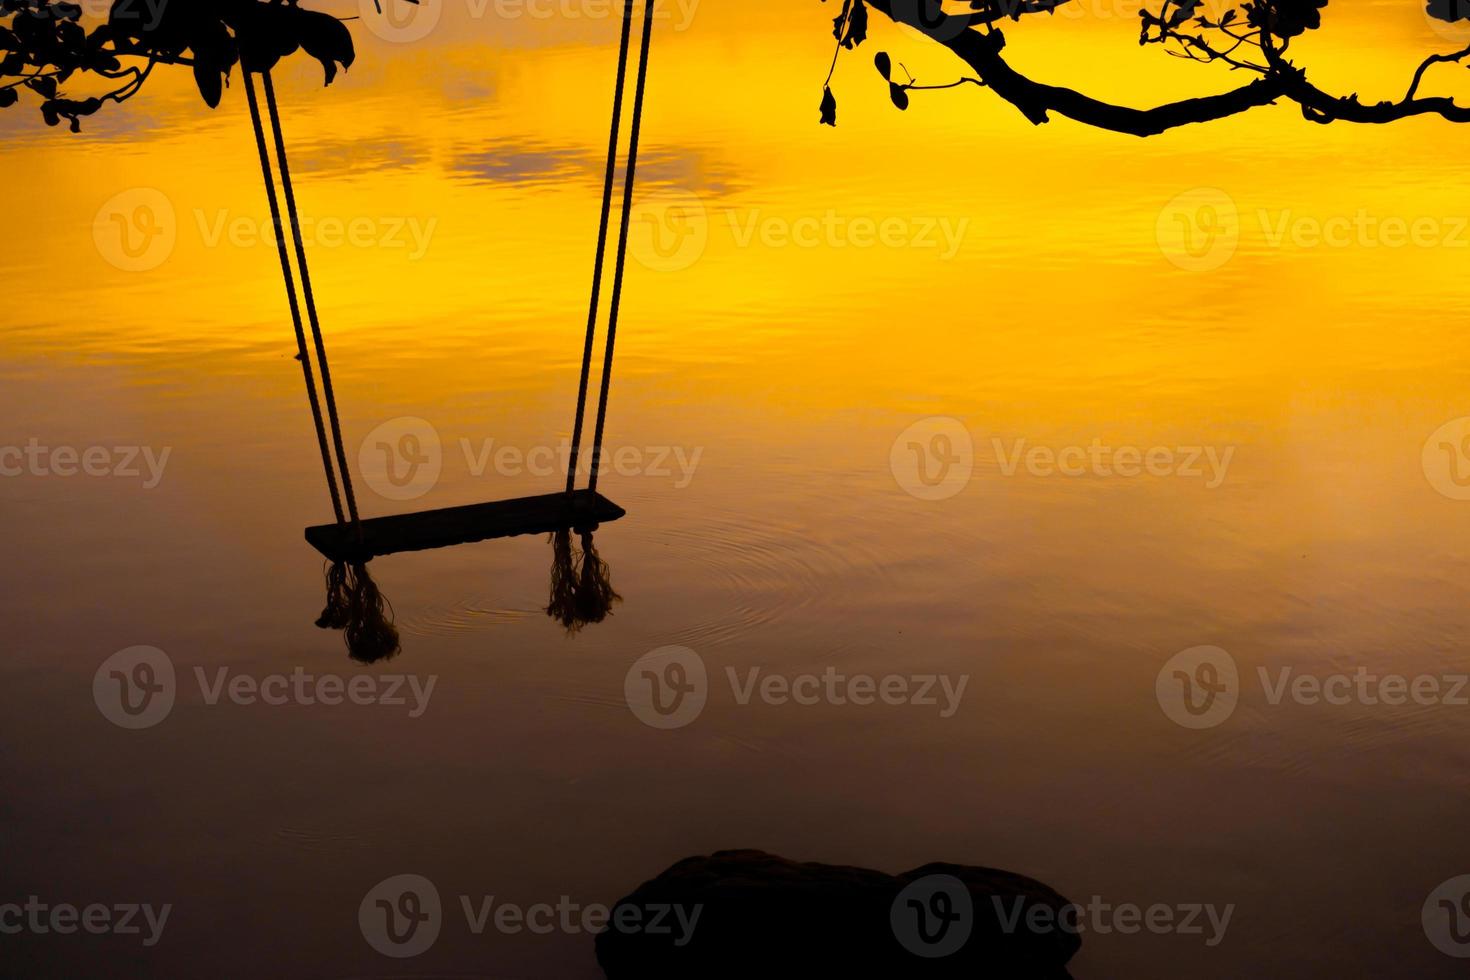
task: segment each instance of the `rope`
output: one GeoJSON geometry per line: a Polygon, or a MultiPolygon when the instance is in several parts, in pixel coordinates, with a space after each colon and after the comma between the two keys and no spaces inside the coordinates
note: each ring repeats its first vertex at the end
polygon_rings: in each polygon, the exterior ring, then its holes
{"type": "Polygon", "coordinates": [[[312,412],[322,460],[337,522],[344,522],[344,513],[327,443],[327,436],[306,343],[302,319],[284,238],[282,221],[256,92],[251,72],[243,73],[262,172],[276,233],[279,257],[298,346],[298,360],[302,362],[303,375],[312,412]]]}
{"type": "MultiPolygon", "coordinates": [[[[635,174],[645,91],[647,62],[649,53],[655,0],[646,0],[634,103],[619,236],[599,404],[594,435],[592,459],[588,488],[595,491],[598,480],[610,383],[623,282],[635,174]]],[[[630,7],[632,0],[626,0],[630,7]]]]}
{"type": "MultiPolygon", "coordinates": [[[[305,337],[305,328],[284,236],[283,223],[252,73],[245,71],[245,83],[264,181],[276,232],[279,257],[323,465],[338,524],[350,519],[361,537],[361,528],[323,336],[314,297],[271,73],[261,72],[307,313],[321,376],[328,420],[325,424],[305,337]],[[327,443],[326,424],[330,424],[337,465],[341,475],[341,492],[327,443]]],[[[652,27],[654,0],[645,0],[645,5],[613,285],[588,488],[595,491],[599,472],[623,282],[652,27]]],[[[582,439],[598,308],[605,257],[627,69],[634,0],[625,0],[602,204],[566,491],[574,491],[582,439]]]]}
{"type": "MultiPolygon", "coordinates": [[[[359,517],[343,440],[326,351],[315,302],[281,126],[280,117],[271,74],[265,71],[262,75],[268,108],[274,133],[281,180],[292,230],[306,308],[315,346],[325,400],[333,437],[348,514],[361,536],[359,517]]],[[[278,238],[280,226],[277,220],[278,238]]]]}
{"type": "Polygon", "coordinates": [[[567,478],[566,492],[570,493],[575,489],[578,459],[580,453],[601,284],[604,268],[606,247],[616,166],[634,0],[625,0],[623,12],[619,54],[606,166],[596,255],[594,267],[574,426],[567,478]]]}

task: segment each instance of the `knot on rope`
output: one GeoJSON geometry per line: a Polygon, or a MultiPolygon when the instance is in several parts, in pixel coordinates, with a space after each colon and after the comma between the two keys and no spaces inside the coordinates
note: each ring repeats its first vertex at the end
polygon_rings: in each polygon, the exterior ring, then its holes
{"type": "Polygon", "coordinates": [[[401,651],[399,634],[393,621],[391,605],[382,594],[362,562],[332,562],[326,572],[327,596],[325,607],[316,622],[317,627],[342,630],[350,659],[369,664],[391,659],[401,651]]]}
{"type": "Polygon", "coordinates": [[[552,533],[553,557],[548,605],[545,609],[546,614],[565,628],[568,634],[575,634],[585,626],[602,622],[611,614],[612,606],[621,599],[610,583],[610,566],[597,554],[591,531],[580,531],[580,549],[574,548],[571,538],[572,529],[562,529],[552,533]]]}

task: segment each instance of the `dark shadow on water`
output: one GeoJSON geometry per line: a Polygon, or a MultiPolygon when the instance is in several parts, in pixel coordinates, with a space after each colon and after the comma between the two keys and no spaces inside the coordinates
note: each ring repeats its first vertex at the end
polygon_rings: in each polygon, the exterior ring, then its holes
{"type": "Polygon", "coordinates": [[[1041,881],[1001,869],[951,864],[930,864],[895,875],[865,868],[793,861],[757,850],[731,850],[681,860],[615,903],[607,927],[595,939],[596,957],[608,980],[722,980],[834,978],[1068,980],[1068,964],[1081,946],[1075,905],[1041,881]]]}
{"type": "Polygon", "coordinates": [[[594,546],[592,530],[577,530],[579,543],[574,547],[571,528],[563,528],[550,534],[553,551],[548,602],[545,613],[571,634],[579,632],[583,627],[601,622],[611,615],[613,605],[622,599],[611,585],[609,564],[601,558],[594,546]]]}
{"type": "Polygon", "coordinates": [[[320,628],[341,630],[351,659],[361,663],[371,664],[392,659],[401,651],[399,634],[393,620],[392,606],[379,590],[363,562],[332,562],[325,573],[327,593],[324,607],[315,624],[320,628]]]}

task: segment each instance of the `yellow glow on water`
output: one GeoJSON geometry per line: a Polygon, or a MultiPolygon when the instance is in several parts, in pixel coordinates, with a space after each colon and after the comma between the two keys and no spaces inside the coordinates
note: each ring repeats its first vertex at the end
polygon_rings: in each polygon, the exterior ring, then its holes
{"type": "MultiPolygon", "coordinates": [[[[987,306],[1046,295],[1065,306],[1103,303],[1107,319],[1127,294],[1146,319],[1220,303],[1265,273],[1361,295],[1433,282],[1438,296],[1454,286],[1452,249],[1294,250],[1265,243],[1256,212],[1285,208],[1320,222],[1363,207],[1387,217],[1448,219],[1466,210],[1453,163],[1464,136],[1453,127],[1425,119],[1385,128],[1311,127],[1285,107],[1144,142],[1093,132],[1062,119],[1037,130],[987,93],[969,90],[924,96],[904,115],[889,107],[868,59],[878,45],[892,46],[925,81],[951,78],[958,67],[946,54],[876,19],[871,48],[841,58],[837,80],[842,125],[836,132],[814,128],[814,91],[826,61],[820,7],[787,19],[756,17],[758,43],[738,38],[739,17],[710,6],[684,31],[661,30],[653,68],[645,155],[648,193],[693,194],[708,212],[708,242],[695,265],[635,282],[628,292],[661,340],[668,320],[710,317],[743,305],[806,321],[818,309],[888,309],[900,297],[910,320],[961,319],[968,289],[985,292],[987,306]],[[1159,259],[1153,218],[1168,200],[1199,185],[1224,189],[1246,213],[1241,258],[1220,276],[1182,277],[1159,259]],[[864,247],[828,237],[822,247],[784,246],[781,227],[824,221],[830,212],[843,222],[906,221],[917,248],[864,247]],[[939,221],[962,238],[955,248],[943,242],[939,221]],[[916,283],[958,282],[966,289],[915,288],[916,283]]],[[[283,83],[304,211],[328,222],[377,221],[388,248],[321,246],[313,269],[334,331],[399,330],[449,320],[539,316],[575,324],[595,219],[614,23],[605,19],[597,45],[549,43],[506,48],[474,43],[470,34],[416,53],[412,45],[364,44],[363,64],[332,90],[317,90],[315,68],[302,65],[283,83]],[[400,218],[429,237],[422,249],[388,234],[400,218]]],[[[128,139],[79,140],[32,134],[10,151],[15,169],[34,176],[12,219],[31,232],[39,253],[75,255],[89,282],[78,290],[75,270],[47,262],[12,309],[18,324],[45,322],[50,295],[65,288],[69,312],[95,317],[123,345],[158,333],[187,344],[203,327],[265,340],[279,328],[282,300],[271,286],[274,251],[235,228],[267,219],[238,85],[216,114],[194,105],[187,76],[175,72],[125,111],[166,122],[128,139]],[[179,218],[177,244],[164,267],[146,274],[119,272],[98,259],[86,230],[110,192],[153,186],[169,197],[179,218]],[[130,324],[114,307],[117,295],[170,300],[176,315],[130,324]],[[221,319],[190,288],[220,300],[221,319]],[[211,232],[228,216],[223,244],[211,232]]],[[[1240,76],[1135,48],[1127,17],[1057,17],[1013,28],[1012,58],[1038,76],[1139,103],[1226,88],[1240,76]]],[[[1394,4],[1333,13],[1343,41],[1311,62],[1314,77],[1330,78],[1338,67],[1401,79],[1433,36],[1394,4]]],[[[727,342],[694,326],[685,342],[727,342]]],[[[1304,312],[1275,305],[1271,318],[1304,312]]]]}
{"type": "MultiPolygon", "coordinates": [[[[832,49],[822,5],[733,10],[712,4],[660,21],[654,53],[618,375],[638,413],[656,413],[668,396],[761,407],[743,423],[765,432],[873,405],[984,416],[996,429],[1093,427],[1199,429],[1229,415],[1262,439],[1281,439],[1286,420],[1386,398],[1417,403],[1413,425],[1449,410],[1467,371],[1459,354],[1470,199],[1455,161],[1469,148],[1466,130],[1425,118],[1387,127],[1311,126],[1285,105],[1142,142],[1058,120],[1037,128],[984,90],[918,93],[906,114],[890,107],[870,56],[884,47],[925,82],[948,81],[964,69],[948,53],[875,16],[870,44],[838,60],[839,128],[816,126],[816,96],[832,49]],[[1209,235],[1194,207],[1204,194],[1236,234],[1199,268],[1178,260],[1171,234],[1209,235]]],[[[541,425],[565,427],[560,408],[579,349],[597,210],[617,21],[605,16],[567,22],[465,18],[458,8],[421,44],[389,44],[358,25],[360,64],[326,91],[311,63],[282,70],[280,82],[319,302],[343,387],[368,418],[394,406],[444,406],[489,384],[541,425]]],[[[173,73],[83,138],[26,130],[8,152],[28,191],[11,198],[11,221],[33,244],[0,260],[14,281],[5,349],[23,357],[61,352],[84,358],[235,351],[273,365],[248,382],[286,391],[295,380],[277,365],[293,348],[239,80],[218,112],[203,109],[186,74],[173,73]],[[117,249],[161,228],[163,258],[143,269],[117,249]],[[137,227],[140,204],[173,217],[167,226],[137,227]]],[[[1036,77],[1139,105],[1227,89],[1244,77],[1137,47],[1133,15],[1099,4],[1009,28],[1009,58],[1036,77]]],[[[1342,9],[1296,51],[1323,85],[1394,93],[1424,54],[1447,45],[1412,3],[1342,9]]]]}

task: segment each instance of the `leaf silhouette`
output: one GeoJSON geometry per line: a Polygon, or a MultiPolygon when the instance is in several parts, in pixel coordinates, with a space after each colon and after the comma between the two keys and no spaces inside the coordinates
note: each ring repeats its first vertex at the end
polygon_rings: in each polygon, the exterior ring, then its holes
{"type": "Polygon", "coordinates": [[[223,83],[238,56],[235,40],[221,21],[206,19],[194,24],[190,36],[190,48],[194,56],[193,74],[202,96],[209,108],[217,108],[222,97],[223,83]]]}
{"type": "Polygon", "coordinates": [[[897,83],[889,82],[890,97],[894,105],[900,110],[906,110],[909,105],[909,98],[906,87],[897,83]]]}
{"type": "Polygon", "coordinates": [[[853,7],[848,17],[846,34],[842,40],[843,48],[852,49],[866,40],[867,34],[868,15],[866,3],[862,0],[853,0],[853,7]]]}
{"type": "Polygon", "coordinates": [[[302,49],[322,66],[327,85],[356,59],[351,34],[340,18],[298,6],[297,0],[104,0],[105,20],[90,18],[79,0],[0,0],[0,109],[13,105],[30,91],[38,95],[43,118],[52,127],[67,119],[77,128],[78,120],[107,102],[121,102],[135,95],[148,75],[131,59],[146,59],[150,66],[169,64],[189,67],[204,103],[217,108],[237,63],[252,71],[268,71],[282,59],[302,49]],[[67,98],[62,92],[71,79],[82,74],[106,79],[112,85],[101,100],[67,98]]]}
{"type": "Polygon", "coordinates": [[[852,0],[844,0],[841,10],[838,16],[833,19],[833,37],[840,42],[843,40],[843,31],[851,6],[852,0]]]}
{"type": "Polygon", "coordinates": [[[197,86],[206,104],[212,109],[219,106],[223,93],[223,75],[214,65],[201,59],[194,64],[193,71],[197,86]]]}
{"type": "Polygon", "coordinates": [[[889,55],[885,52],[881,51],[876,54],[874,61],[875,66],[882,77],[886,80],[890,80],[891,72],[891,61],[889,55]]]}
{"type": "Polygon", "coordinates": [[[820,107],[820,124],[836,127],[836,101],[829,86],[825,88],[820,107]]]}
{"type": "Polygon", "coordinates": [[[1178,0],[1177,4],[1169,19],[1169,25],[1177,28],[1193,16],[1203,0],[1178,0]]]}
{"type": "Polygon", "coordinates": [[[334,17],[322,13],[298,10],[300,43],[303,49],[322,64],[325,72],[325,84],[330,85],[336,76],[338,62],[345,69],[350,67],[356,58],[351,34],[343,23],[334,17]]]}
{"type": "Polygon", "coordinates": [[[1293,38],[1309,30],[1314,30],[1321,27],[1321,9],[1327,5],[1328,0],[1269,0],[1249,9],[1248,22],[1251,26],[1266,29],[1276,36],[1283,38],[1293,38]]]}

